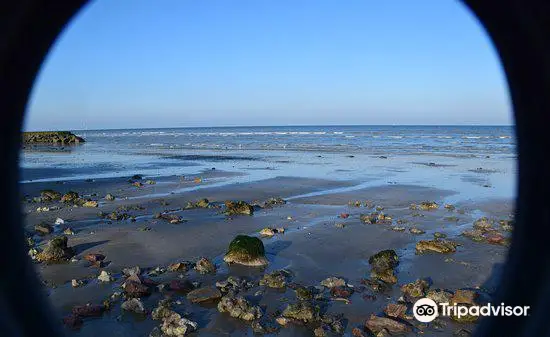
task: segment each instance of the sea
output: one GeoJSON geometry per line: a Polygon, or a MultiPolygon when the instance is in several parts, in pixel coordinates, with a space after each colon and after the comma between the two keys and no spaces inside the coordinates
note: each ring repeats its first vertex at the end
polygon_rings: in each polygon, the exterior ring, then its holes
{"type": "Polygon", "coordinates": [[[516,161],[516,145],[513,126],[266,126],[248,127],[164,128],[156,129],[71,130],[86,140],[83,145],[61,147],[41,146],[24,148],[20,155],[21,183],[46,181],[119,177],[141,174],[148,177],[195,174],[202,171],[214,169],[244,173],[219,184],[245,182],[281,176],[294,176],[325,179],[358,181],[361,186],[393,183],[398,184],[419,184],[457,190],[462,194],[469,193],[511,198],[515,193],[516,161]]]}

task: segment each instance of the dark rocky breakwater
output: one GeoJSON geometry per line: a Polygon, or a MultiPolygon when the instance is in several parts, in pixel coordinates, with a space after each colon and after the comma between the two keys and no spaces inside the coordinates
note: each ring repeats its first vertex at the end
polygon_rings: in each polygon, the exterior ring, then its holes
{"type": "Polygon", "coordinates": [[[34,144],[54,144],[66,145],[77,144],[85,142],[83,138],[78,136],[71,132],[67,131],[42,131],[38,132],[23,132],[22,136],[23,144],[29,145],[34,144]]]}

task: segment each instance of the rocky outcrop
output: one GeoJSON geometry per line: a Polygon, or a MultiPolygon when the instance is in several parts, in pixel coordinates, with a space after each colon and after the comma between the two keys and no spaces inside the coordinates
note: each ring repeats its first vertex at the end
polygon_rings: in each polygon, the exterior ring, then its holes
{"type": "Polygon", "coordinates": [[[66,145],[70,145],[77,144],[85,142],[84,139],[68,131],[45,131],[43,132],[23,132],[22,136],[23,144],[45,144],[66,145]]]}
{"type": "Polygon", "coordinates": [[[253,215],[254,210],[253,206],[252,206],[246,202],[242,201],[225,201],[225,214],[230,216],[235,215],[253,215]]]}
{"type": "Polygon", "coordinates": [[[258,238],[245,235],[238,235],[232,241],[229,246],[228,251],[224,257],[224,261],[229,264],[234,263],[249,266],[265,266],[269,263],[265,256],[265,250],[262,241],[258,238]]]}

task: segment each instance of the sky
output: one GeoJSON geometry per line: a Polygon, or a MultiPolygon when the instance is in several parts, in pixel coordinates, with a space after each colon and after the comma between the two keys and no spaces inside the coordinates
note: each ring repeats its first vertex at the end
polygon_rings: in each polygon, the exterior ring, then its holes
{"type": "Polygon", "coordinates": [[[25,121],[25,130],[69,130],[127,128],[259,125],[448,124],[513,124],[506,80],[494,48],[480,23],[463,4],[454,0],[230,0],[96,0],[87,5],[69,24],[59,38],[46,59],[34,86],[25,121]]]}

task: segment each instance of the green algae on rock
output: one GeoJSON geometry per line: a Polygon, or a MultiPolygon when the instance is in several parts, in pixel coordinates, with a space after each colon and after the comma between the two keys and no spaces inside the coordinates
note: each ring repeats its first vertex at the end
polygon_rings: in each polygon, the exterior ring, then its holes
{"type": "Polygon", "coordinates": [[[37,255],[37,260],[40,262],[60,262],[69,260],[74,254],[73,249],[67,246],[68,240],[66,236],[59,236],[50,240],[47,245],[45,249],[37,255]]]}
{"type": "Polygon", "coordinates": [[[246,202],[242,201],[225,201],[225,205],[226,209],[224,213],[227,215],[253,215],[254,210],[253,206],[252,206],[246,202]]]}
{"type": "Polygon", "coordinates": [[[84,139],[68,131],[43,131],[39,132],[22,132],[23,143],[26,144],[63,144],[61,145],[77,144],[85,142],[84,139]]]}
{"type": "Polygon", "coordinates": [[[268,264],[268,261],[265,256],[265,249],[261,240],[255,237],[244,235],[237,235],[230,244],[228,251],[224,257],[224,261],[229,264],[239,264],[249,266],[264,266],[268,264]]]}
{"type": "Polygon", "coordinates": [[[456,252],[456,248],[459,244],[455,242],[449,240],[437,239],[431,240],[423,240],[419,241],[416,245],[416,254],[421,254],[430,251],[438,253],[452,253],[456,252]]]}

